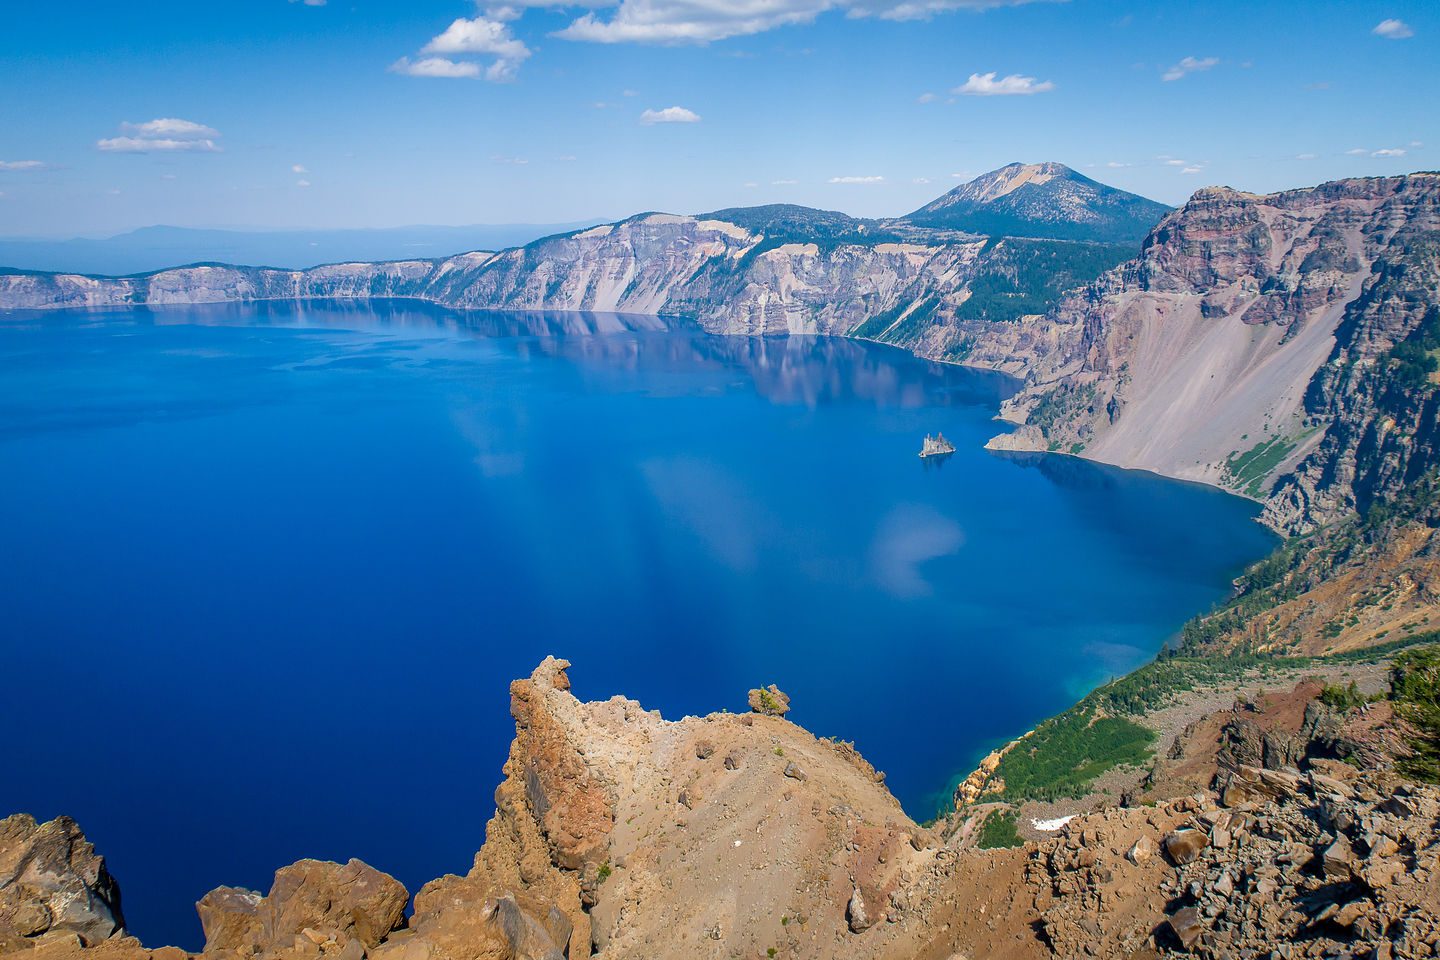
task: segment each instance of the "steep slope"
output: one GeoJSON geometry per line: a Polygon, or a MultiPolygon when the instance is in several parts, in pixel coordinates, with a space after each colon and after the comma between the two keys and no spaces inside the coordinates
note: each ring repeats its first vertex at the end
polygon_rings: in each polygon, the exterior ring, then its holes
{"type": "MultiPolygon", "coordinates": [[[[1225,485],[1256,497],[1268,493],[1278,476],[1317,450],[1330,450],[1306,469],[1310,480],[1286,481],[1288,507],[1272,509],[1267,518],[1277,529],[1298,530],[1345,513],[1356,501],[1335,465],[1355,455],[1372,416],[1352,409],[1365,391],[1336,381],[1335,373],[1370,370],[1375,358],[1421,325],[1432,296],[1433,268],[1413,265],[1434,255],[1416,244],[1440,223],[1440,175],[1342,181],[1263,197],[1222,188],[1204,189],[1154,230],[1139,256],[1068,299],[1042,321],[1058,348],[1032,370],[1029,387],[1006,404],[1002,414],[1022,427],[991,442],[996,448],[1057,450],[1173,476],[1225,485]]],[[[1423,409],[1415,409],[1413,427],[1425,436],[1423,409]]],[[[1421,459],[1400,475],[1416,475],[1421,459]]]]}
{"type": "Polygon", "coordinates": [[[1131,244],[1138,244],[1171,208],[1140,196],[1099,183],[1057,162],[1034,164],[1013,163],[963,184],[901,219],[905,223],[921,227],[954,229],[981,235],[1007,236],[1131,244]]]}

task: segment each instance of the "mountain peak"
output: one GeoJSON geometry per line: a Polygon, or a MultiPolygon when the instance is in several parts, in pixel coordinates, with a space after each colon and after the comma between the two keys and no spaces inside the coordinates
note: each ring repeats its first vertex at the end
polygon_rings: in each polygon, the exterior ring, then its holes
{"type": "Polygon", "coordinates": [[[1099,183],[1056,161],[1030,164],[1014,162],[961,185],[902,219],[918,226],[947,228],[980,234],[1137,244],[1171,208],[1134,194],[1099,183]]]}
{"type": "Polygon", "coordinates": [[[967,193],[971,199],[983,202],[990,201],[1010,193],[1028,183],[1039,185],[1067,175],[1078,176],[1074,171],[1062,164],[1055,162],[1028,164],[1016,162],[979,176],[958,188],[951,193],[967,193]]]}

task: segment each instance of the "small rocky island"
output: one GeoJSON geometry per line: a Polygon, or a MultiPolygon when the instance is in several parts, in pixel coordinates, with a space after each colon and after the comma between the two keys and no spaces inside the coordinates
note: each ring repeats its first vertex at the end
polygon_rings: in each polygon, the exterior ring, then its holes
{"type": "Polygon", "coordinates": [[[955,446],[943,437],[943,433],[938,433],[933,437],[927,434],[922,443],[922,449],[918,456],[924,458],[949,455],[955,452],[955,446]]]}

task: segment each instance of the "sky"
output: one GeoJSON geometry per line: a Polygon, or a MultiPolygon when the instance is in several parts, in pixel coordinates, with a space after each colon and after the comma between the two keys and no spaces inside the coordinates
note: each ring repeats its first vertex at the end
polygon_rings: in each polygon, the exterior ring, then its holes
{"type": "Polygon", "coordinates": [[[1095,179],[1175,205],[1206,184],[1263,192],[1348,177],[1440,168],[1440,113],[1434,64],[1440,63],[1440,5],[1428,0],[1369,2],[1168,2],[1161,0],[597,0],[573,5],[514,0],[506,6],[462,0],[72,0],[10,5],[0,42],[0,236],[103,236],[147,225],[268,228],[364,228],[419,224],[556,223],[618,218],[649,209],[690,214],[730,206],[789,201],[868,217],[901,216],[976,174],[1013,162],[1060,161],[1095,179]]]}

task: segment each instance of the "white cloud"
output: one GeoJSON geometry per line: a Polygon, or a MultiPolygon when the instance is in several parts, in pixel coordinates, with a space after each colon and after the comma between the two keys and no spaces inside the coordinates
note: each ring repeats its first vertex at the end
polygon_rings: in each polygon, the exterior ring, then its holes
{"type": "Polygon", "coordinates": [[[932,182],[931,178],[925,177],[917,177],[912,180],[913,184],[922,185],[928,184],[932,182]]]}
{"type": "Polygon", "coordinates": [[[1370,155],[1373,158],[1395,158],[1404,157],[1407,151],[1402,148],[1388,148],[1373,151],[1370,155]]]}
{"type": "Polygon", "coordinates": [[[985,74],[973,73],[965,84],[952,90],[954,94],[977,96],[1012,95],[1031,95],[1050,91],[1056,88],[1054,83],[1049,81],[1038,81],[1034,78],[1015,74],[996,80],[996,71],[985,74]]]}
{"type": "MultiPolygon", "coordinates": [[[[938,13],[967,9],[975,10],[1026,3],[1030,0],[619,0],[615,10],[604,20],[595,12],[587,12],[553,35],[569,40],[604,43],[704,44],[730,37],[752,35],[783,26],[813,22],[817,16],[828,11],[842,11],[850,18],[876,17],[893,20],[926,19],[938,13]]],[[[553,0],[526,0],[525,6],[554,6],[553,0]]],[[[612,6],[604,0],[591,0],[583,6],[612,6]]]]}
{"type": "Polygon", "coordinates": [[[573,155],[565,155],[563,156],[557,156],[551,159],[555,162],[575,162],[578,158],[573,155]]]}
{"type": "Polygon", "coordinates": [[[640,125],[652,125],[666,123],[696,123],[701,121],[700,115],[688,109],[678,106],[672,106],[658,111],[647,108],[642,114],[639,120],[640,125]]]}
{"type": "Polygon", "coordinates": [[[1399,19],[1384,19],[1372,29],[1372,34],[1389,39],[1402,39],[1412,37],[1414,33],[1411,27],[1399,19]]]}
{"type": "Polygon", "coordinates": [[[220,148],[213,141],[222,135],[213,128],[202,124],[176,118],[159,118],[141,123],[123,122],[119,128],[126,136],[99,139],[95,148],[105,152],[219,152],[220,148]]]}
{"type": "Polygon", "coordinates": [[[520,66],[533,53],[524,43],[514,36],[507,21],[519,18],[521,11],[513,5],[488,8],[487,15],[470,19],[457,17],[445,31],[431,39],[421,50],[422,58],[415,61],[403,56],[389,67],[389,71],[411,76],[445,78],[483,78],[488,81],[499,83],[514,80],[520,66]],[[494,56],[494,60],[485,66],[472,61],[452,59],[456,55],[494,56]]]}
{"type": "Polygon", "coordinates": [[[1127,162],[1110,161],[1106,165],[1107,167],[1114,168],[1123,168],[1131,166],[1131,164],[1127,162]]]}
{"type": "Polygon", "coordinates": [[[1183,174],[1195,174],[1201,172],[1203,168],[1202,166],[1195,166],[1193,165],[1184,167],[1180,172],[1183,174]]]}
{"type": "Polygon", "coordinates": [[[1366,155],[1369,151],[1363,148],[1354,148],[1346,151],[1347,155],[1354,156],[1361,156],[1366,155]]]}
{"type": "Polygon", "coordinates": [[[1296,155],[1295,159],[1300,160],[1312,160],[1317,158],[1317,154],[1311,153],[1302,153],[1296,155]]]}
{"type": "Polygon", "coordinates": [[[794,185],[798,183],[798,181],[793,179],[783,179],[771,181],[771,185],[794,185]]]}
{"type": "Polygon", "coordinates": [[[176,118],[159,118],[139,124],[126,122],[119,125],[122,132],[145,138],[196,139],[212,139],[222,136],[217,130],[205,125],[176,118]]]}
{"type": "Polygon", "coordinates": [[[746,188],[754,188],[758,187],[758,183],[752,182],[748,182],[743,185],[745,189],[746,188]]]}
{"type": "Polygon", "coordinates": [[[178,175],[171,173],[166,173],[162,175],[162,179],[167,180],[176,180],[178,175]]]}
{"type": "Polygon", "coordinates": [[[439,57],[431,57],[411,62],[408,57],[402,57],[386,68],[390,72],[417,77],[446,78],[475,78],[480,76],[481,72],[479,65],[471,62],[458,62],[439,57]]]}
{"type": "Polygon", "coordinates": [[[639,92],[635,90],[631,89],[627,89],[622,91],[622,96],[631,97],[638,96],[639,92]]]}
{"type": "Polygon", "coordinates": [[[219,152],[220,148],[210,139],[193,140],[118,137],[114,138],[103,138],[97,141],[96,148],[104,152],[181,152],[185,151],[198,152],[219,152]]]}
{"type": "Polygon", "coordinates": [[[526,45],[511,34],[508,24],[483,17],[472,19],[458,18],[441,34],[434,38],[420,50],[424,54],[491,54],[499,57],[522,60],[532,53],[526,45]]]}
{"type": "Polygon", "coordinates": [[[0,161],[0,170],[14,171],[37,170],[45,168],[48,165],[41,161],[31,160],[23,161],[0,161]]]}
{"type": "MultiPolygon", "coordinates": [[[[303,5],[307,6],[316,7],[324,6],[327,4],[327,0],[303,0],[303,5]]],[[[293,3],[297,2],[297,0],[289,0],[289,2],[293,3]]]]}
{"type": "Polygon", "coordinates": [[[525,158],[501,156],[497,155],[491,157],[492,162],[511,165],[527,165],[530,161],[525,158]]]}
{"type": "Polygon", "coordinates": [[[307,179],[301,179],[296,182],[296,187],[308,187],[312,185],[307,179]]]}
{"type": "Polygon", "coordinates": [[[309,170],[302,165],[297,164],[292,166],[292,172],[298,174],[309,174],[309,170]]]}
{"type": "Polygon", "coordinates": [[[1174,166],[1188,166],[1187,161],[1181,159],[1171,158],[1164,159],[1165,165],[1174,166]]]}
{"type": "Polygon", "coordinates": [[[827,182],[833,184],[871,184],[884,182],[884,176],[848,176],[838,177],[831,177],[827,182]]]}
{"type": "Polygon", "coordinates": [[[1172,81],[1180,79],[1190,73],[1199,72],[1211,69],[1219,63],[1219,59],[1215,57],[1209,57],[1201,59],[1187,56],[1178,63],[1168,69],[1162,77],[1163,81],[1172,81]]]}
{"type": "Polygon", "coordinates": [[[928,92],[921,95],[916,98],[916,103],[929,103],[935,101],[938,97],[933,93],[928,92]]]}

